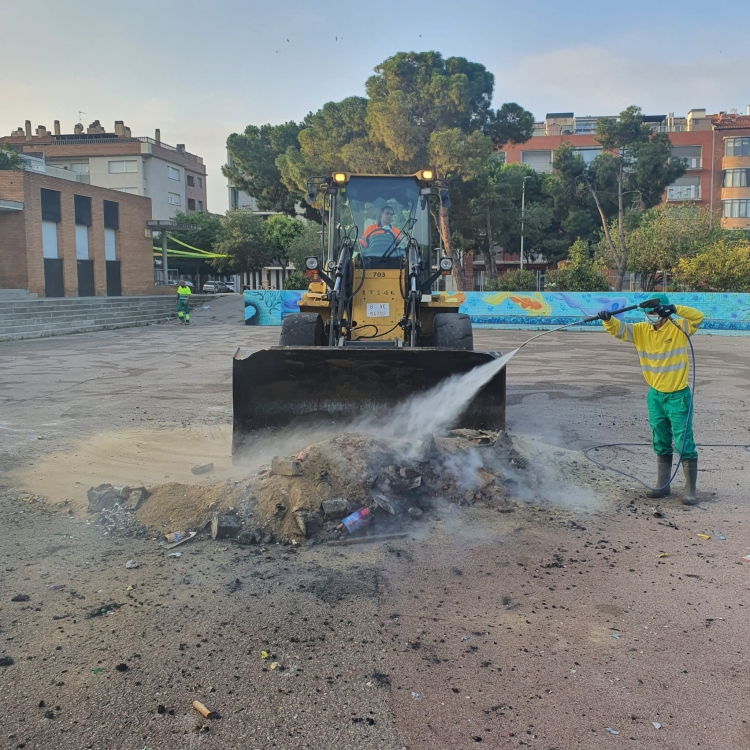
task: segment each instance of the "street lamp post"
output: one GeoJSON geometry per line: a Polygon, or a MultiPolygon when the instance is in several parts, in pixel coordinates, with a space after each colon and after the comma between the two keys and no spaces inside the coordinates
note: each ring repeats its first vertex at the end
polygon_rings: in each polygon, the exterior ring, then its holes
{"type": "Polygon", "coordinates": [[[523,270],[524,246],[524,226],[525,204],[525,191],[526,181],[532,177],[528,175],[523,178],[522,193],[522,202],[521,225],[520,261],[520,270],[523,270]]]}

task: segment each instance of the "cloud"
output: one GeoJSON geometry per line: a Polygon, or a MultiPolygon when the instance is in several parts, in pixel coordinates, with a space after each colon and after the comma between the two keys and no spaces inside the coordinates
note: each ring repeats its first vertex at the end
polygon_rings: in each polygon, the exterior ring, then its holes
{"type": "Polygon", "coordinates": [[[747,63],[729,54],[719,54],[717,50],[705,55],[682,48],[670,56],[661,45],[637,52],[622,45],[606,49],[599,46],[583,45],[527,56],[497,75],[496,99],[504,101],[514,100],[534,112],[536,119],[542,119],[547,111],[573,111],[579,116],[615,114],[631,104],[639,105],[646,113],[663,114],[672,111],[683,117],[690,108],[705,108],[712,112],[743,107],[750,102],[750,83],[739,75],[747,63]]]}

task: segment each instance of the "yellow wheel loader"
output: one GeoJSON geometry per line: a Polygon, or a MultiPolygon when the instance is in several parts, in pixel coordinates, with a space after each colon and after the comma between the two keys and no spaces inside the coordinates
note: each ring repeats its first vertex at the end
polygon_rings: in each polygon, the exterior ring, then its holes
{"type": "MultiPolygon", "coordinates": [[[[464,373],[499,356],[497,352],[474,352],[470,317],[458,312],[463,296],[434,289],[441,276],[451,274],[452,260],[430,244],[430,200],[433,193],[445,205],[450,205],[446,186],[427,168],[413,175],[356,175],[342,172],[309,180],[307,201],[312,204],[323,193],[324,232],[319,256],[306,258],[306,272],[314,277],[298,303],[299,312],[283,315],[279,346],[250,353],[236,352],[233,370],[233,450],[236,455],[247,438],[268,430],[311,422],[347,424],[363,414],[386,410],[452,376],[464,373]]],[[[482,429],[505,429],[505,368],[475,396],[455,427],[482,429]]]]}

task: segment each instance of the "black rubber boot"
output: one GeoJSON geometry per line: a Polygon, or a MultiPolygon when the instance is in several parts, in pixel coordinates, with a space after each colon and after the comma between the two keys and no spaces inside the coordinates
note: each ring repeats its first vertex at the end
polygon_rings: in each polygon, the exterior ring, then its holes
{"type": "Polygon", "coordinates": [[[669,484],[672,472],[672,454],[657,456],[657,477],[656,488],[663,488],[659,490],[652,490],[647,492],[646,496],[653,499],[666,497],[671,494],[671,489],[669,484]]]}
{"type": "Polygon", "coordinates": [[[698,502],[696,491],[698,459],[690,459],[682,461],[683,470],[685,478],[685,486],[684,495],[682,501],[683,505],[696,505],[698,502]]]}

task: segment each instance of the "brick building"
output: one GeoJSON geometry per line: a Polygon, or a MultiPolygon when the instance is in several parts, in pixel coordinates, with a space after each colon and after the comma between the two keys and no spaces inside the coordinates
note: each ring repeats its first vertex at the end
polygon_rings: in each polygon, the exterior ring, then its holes
{"type": "Polygon", "coordinates": [[[40,124],[32,134],[31,122],[27,120],[24,128],[19,128],[9,136],[0,137],[0,145],[9,144],[29,159],[42,162],[39,171],[65,170],[70,172],[78,182],[107,188],[151,199],[152,219],[171,219],[178,210],[184,213],[207,210],[206,170],[202,158],[186,151],[184,144],[169,145],[161,141],[160,130],[155,130],[155,137],[133,137],[123,121],[115,121],[114,132],[107,132],[97,119],[85,131],[82,124],[76,124],[73,134],[61,134],[60,122],[55,120],[53,133],[40,124]]]}
{"type": "Polygon", "coordinates": [[[123,193],[27,170],[0,171],[0,289],[26,289],[43,297],[110,296],[154,294],[170,291],[168,287],[154,287],[152,241],[145,225],[151,217],[151,201],[147,198],[123,193]]]}
{"type": "MultiPolygon", "coordinates": [[[[729,228],[750,228],[750,110],[750,106],[746,116],[730,113],[707,115],[705,109],[693,109],[683,118],[675,118],[673,114],[644,116],[644,120],[657,132],[668,132],[672,145],[672,156],[687,160],[687,172],[665,191],[664,201],[668,203],[688,203],[704,206],[721,213],[723,225],[729,228]]],[[[573,113],[551,113],[541,122],[535,124],[532,138],[524,144],[503,146],[505,163],[523,163],[540,172],[552,172],[554,151],[564,143],[568,143],[589,163],[602,150],[596,140],[595,130],[597,117],[575,117],[573,113]]]]}

